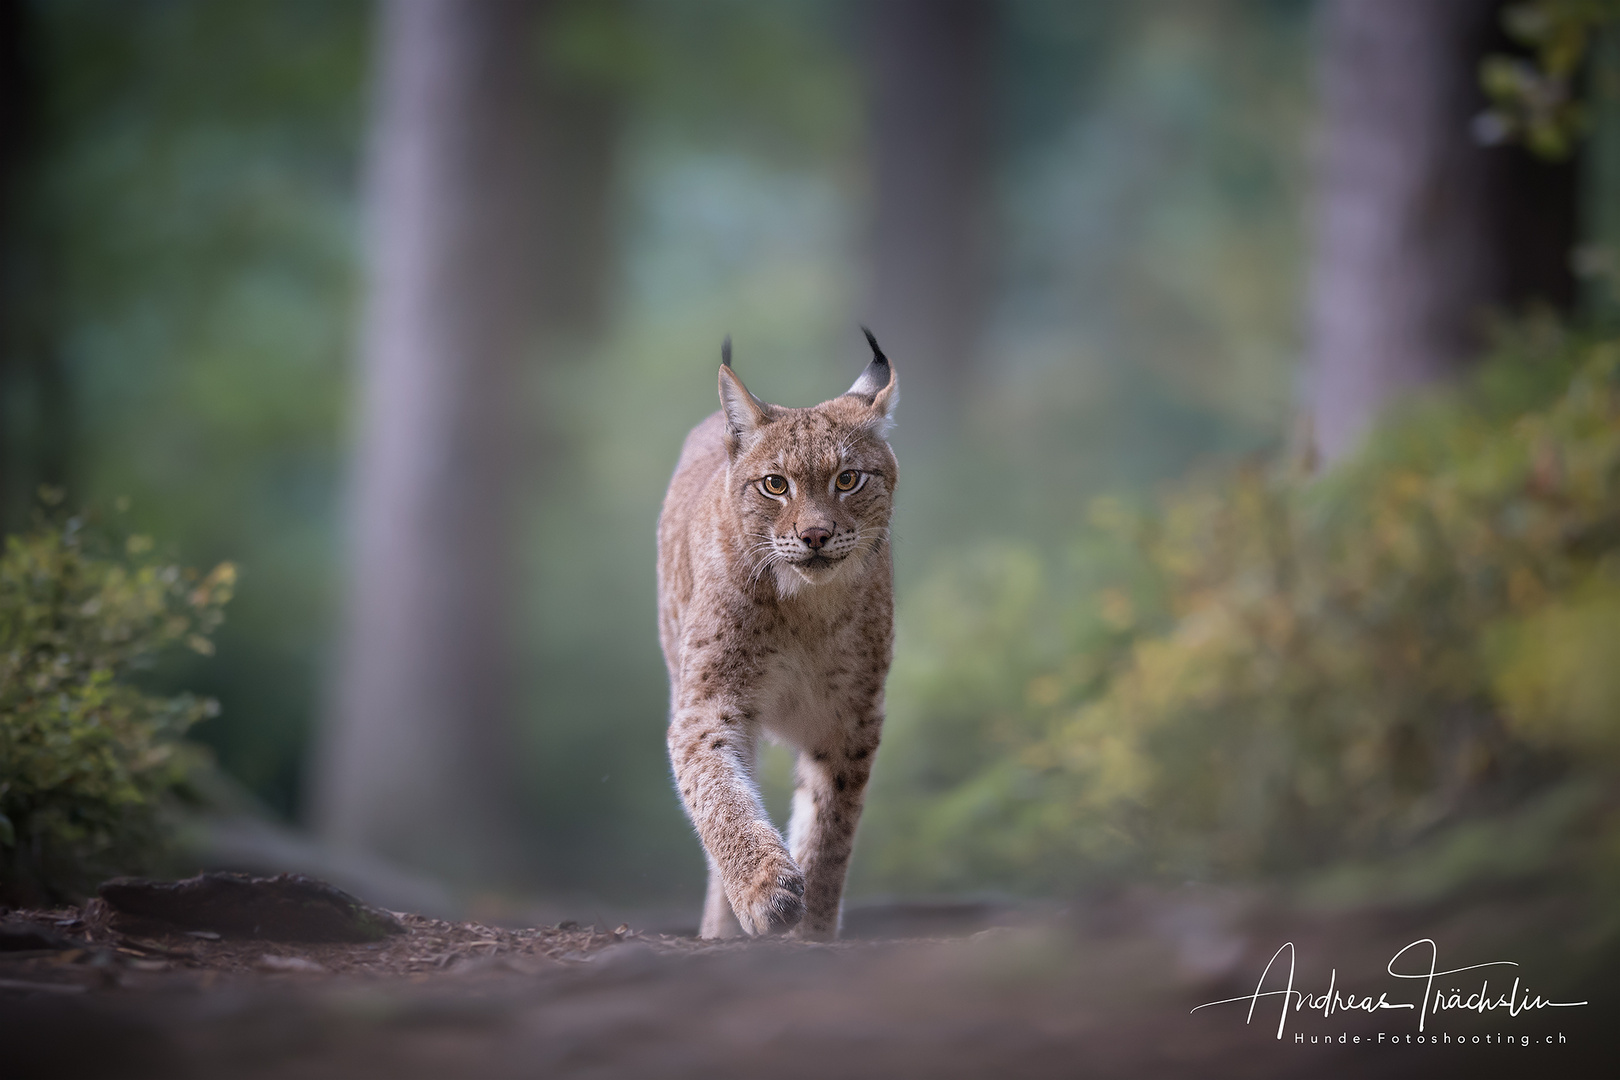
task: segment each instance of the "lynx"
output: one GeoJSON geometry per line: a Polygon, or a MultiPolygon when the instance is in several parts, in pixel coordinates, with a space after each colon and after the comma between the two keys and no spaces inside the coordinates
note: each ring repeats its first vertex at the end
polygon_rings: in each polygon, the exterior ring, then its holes
{"type": "Polygon", "coordinates": [[[898,467],[885,438],[897,400],[896,376],[869,330],[865,332],[874,357],[847,393],[809,409],[768,405],[749,392],[730,366],[730,338],[723,344],[718,386],[722,407],[688,434],[657,526],[660,639],[671,681],[671,718],[667,740],[676,786],[705,849],[710,876],[700,931],[704,938],[790,932],[816,940],[837,937],[845,876],[883,718],[884,683],[892,655],[892,566],[888,528],[898,467]],[[797,751],[796,786],[786,843],[767,817],[754,776],[757,740],[763,733],[797,751]]]}

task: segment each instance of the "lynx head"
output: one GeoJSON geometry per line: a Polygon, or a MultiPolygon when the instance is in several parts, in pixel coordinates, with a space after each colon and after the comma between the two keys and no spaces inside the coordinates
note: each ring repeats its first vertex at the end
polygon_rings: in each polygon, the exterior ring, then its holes
{"type": "Polygon", "coordinates": [[[767,404],[751,394],[730,367],[730,339],[723,345],[718,387],[726,421],[725,441],[729,457],[728,495],[737,511],[746,539],[751,581],[772,572],[782,597],[860,569],[869,555],[886,543],[897,471],[895,458],[885,438],[898,397],[895,373],[869,330],[865,332],[874,357],[847,393],[810,408],[790,408],[767,404]]]}

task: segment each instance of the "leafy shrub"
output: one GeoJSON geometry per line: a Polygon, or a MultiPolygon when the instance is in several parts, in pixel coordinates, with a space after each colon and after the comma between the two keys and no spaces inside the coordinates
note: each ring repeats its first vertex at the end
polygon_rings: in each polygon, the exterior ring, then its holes
{"type": "Polygon", "coordinates": [[[891,749],[874,793],[873,829],[866,835],[868,877],[892,888],[960,887],[991,881],[1057,888],[1114,868],[1202,878],[1287,873],[1421,854],[1438,878],[1543,867],[1582,823],[1613,821],[1620,756],[1620,341],[1582,341],[1550,324],[1530,324],[1507,339],[1470,391],[1423,403],[1383,428],[1360,457],[1317,479],[1279,459],[1187,484],[1145,511],[1109,499],[1093,505],[1088,535],[1064,561],[1013,548],[945,568],[920,592],[897,656],[891,749]]]}
{"type": "Polygon", "coordinates": [[[165,698],[143,691],[132,678],[173,645],[207,654],[234,584],[235,568],[223,562],[204,577],[156,559],[150,538],[130,534],[117,549],[77,516],[60,525],[42,523],[30,534],[8,536],[0,563],[0,895],[18,902],[72,898],[110,872],[136,868],[153,848],[162,802],[183,778],[196,750],[179,738],[194,723],[217,712],[217,703],[185,694],[165,698]]]}

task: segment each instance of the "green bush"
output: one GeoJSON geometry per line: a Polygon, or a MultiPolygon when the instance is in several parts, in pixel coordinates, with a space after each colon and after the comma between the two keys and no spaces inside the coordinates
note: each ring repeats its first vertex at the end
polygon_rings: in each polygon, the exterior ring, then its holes
{"type": "Polygon", "coordinates": [[[894,720],[865,845],[868,883],[894,888],[961,888],[991,881],[1054,889],[1114,871],[1212,879],[1411,863],[1414,888],[1431,890],[1470,876],[1542,870],[1577,851],[1614,853],[1620,727],[1620,341],[1584,341],[1546,322],[1514,331],[1469,390],[1415,405],[1378,432],[1364,453],[1319,479],[1279,458],[1185,484],[1148,510],[1107,499],[1092,506],[1087,536],[1060,561],[1014,547],[942,568],[920,591],[905,620],[891,692],[894,720]]]}
{"type": "Polygon", "coordinates": [[[217,703],[187,694],[165,697],[144,691],[134,679],[166,650],[181,645],[207,655],[235,581],[235,568],[224,562],[204,576],[156,559],[150,538],[130,534],[117,547],[76,516],[59,525],[42,523],[30,534],[8,536],[0,563],[0,898],[16,902],[58,901],[80,895],[106,874],[139,868],[156,846],[162,807],[200,751],[180,739],[192,724],[217,712],[217,703]]]}

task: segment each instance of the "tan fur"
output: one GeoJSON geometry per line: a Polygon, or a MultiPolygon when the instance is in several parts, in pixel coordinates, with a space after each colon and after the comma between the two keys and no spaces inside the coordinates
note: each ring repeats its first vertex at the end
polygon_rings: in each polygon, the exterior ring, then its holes
{"type": "Polygon", "coordinates": [[[895,458],[883,436],[897,396],[893,372],[879,354],[849,393],[809,409],[769,406],[750,395],[727,365],[720,370],[722,409],[695,427],[686,441],[659,518],[659,632],[671,682],[670,756],[677,788],[706,850],[711,875],[700,933],[708,937],[790,931],[815,939],[836,937],[848,862],[883,718],[883,689],[892,654],[892,569],[888,532],[896,474],[895,458]],[[797,750],[797,781],[787,843],[767,818],[754,777],[756,744],[763,733],[797,750]],[[857,491],[841,495],[832,485],[845,469],[865,475],[857,491]],[[772,498],[761,485],[772,474],[792,481],[789,494],[772,498]],[[832,559],[810,559],[816,540],[832,559]]]}

